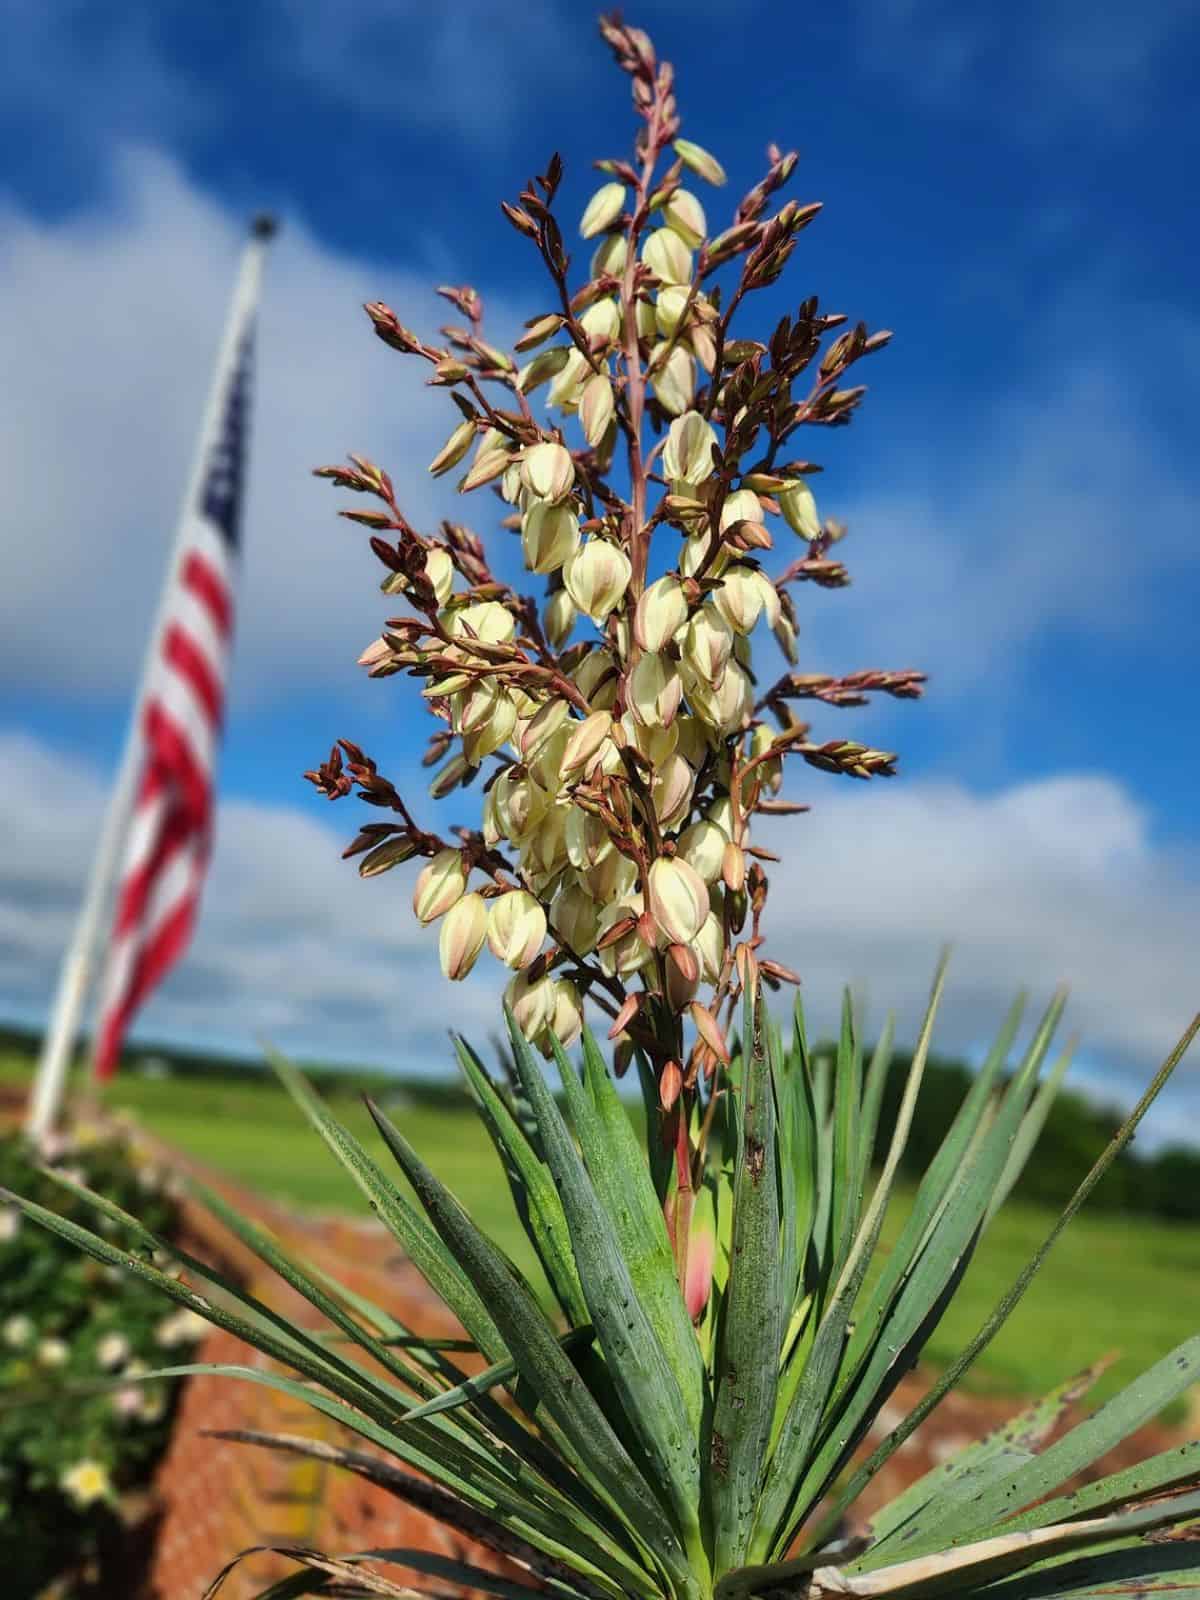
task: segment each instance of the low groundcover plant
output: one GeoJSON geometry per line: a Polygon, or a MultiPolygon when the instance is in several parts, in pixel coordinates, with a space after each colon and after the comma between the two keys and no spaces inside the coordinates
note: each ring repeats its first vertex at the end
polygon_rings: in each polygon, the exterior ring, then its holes
{"type": "Polygon", "coordinates": [[[912,1413],[864,1461],[860,1445],[936,1327],[982,1236],[1033,1150],[1067,1060],[1043,1073],[1063,1002],[1056,997],[1014,1064],[1015,1007],[923,1179],[893,1249],[880,1260],[880,1232],[913,1116],[943,980],[939,971],[881,1171],[871,1173],[891,1026],[867,1063],[849,1005],[835,1050],[811,1053],[799,1003],[786,1041],[762,998],[799,978],[763,949],[772,852],[751,838],[755,820],[805,810],[780,792],[795,763],[863,779],[893,773],[893,755],[841,737],[818,742],[797,703],[860,705],[870,693],[917,697],[920,673],[868,671],[841,678],[797,670],[797,586],[841,587],[840,524],[820,514],[799,430],[846,424],[864,396],[848,373],[889,339],[806,301],[760,341],[733,329],[735,314],[778,277],[819,207],[778,200],[797,158],[771,147],[766,173],[715,235],[693,188],[725,183],[717,158],[681,136],[672,75],[643,33],[612,17],[601,30],[631,82],[639,127],[632,161],[608,160],[580,228],[595,252],[577,284],[553,209],[563,172],[557,157],[503,212],[543,260],[551,295],[510,354],[484,339],[481,298],[467,286],[441,289],[463,321],[427,345],[381,303],[366,308],[383,342],[427,364],[459,420],[430,468],[496,500],[525,569],[548,580],[542,604],[509,584],[516,562],[455,522],[428,538],[408,525],[386,472],[360,457],[320,474],[375,503],[343,514],[369,528],[388,592],[406,603],[361,658],[372,677],[414,676],[437,727],[429,743],[433,799],[479,793],[480,823],[442,835],[427,828],[365,752],[343,740],[310,778],[332,799],[356,792],[387,817],[363,826],[349,848],[366,878],[420,858],[413,910],[438,930],[446,977],[465,979],[485,947],[512,972],[505,1000],[511,1053],[494,1076],[464,1041],[457,1054],[548,1286],[549,1299],[488,1238],[377,1107],[372,1114],[408,1185],[398,1188],[285,1062],[282,1081],[463,1328],[462,1341],[431,1341],[298,1260],[213,1195],[211,1205],[329,1324],[309,1333],[189,1258],[179,1279],[154,1267],[155,1235],[97,1195],[91,1200],[130,1247],[24,1202],[24,1210],[104,1262],[122,1266],[274,1358],[295,1377],[249,1367],[222,1370],[298,1395],[373,1448],[244,1433],[247,1442],[335,1460],[507,1557],[526,1582],[416,1550],[334,1557],[293,1549],[299,1571],[269,1594],[409,1594],[379,1570],[388,1564],[507,1597],[533,1589],[570,1598],[984,1594],[1014,1600],[1137,1589],[1200,1593],[1196,1544],[1161,1537],[1200,1517],[1200,1446],[1184,1446],[1072,1492],[1067,1483],[1196,1381],[1200,1338],[1190,1340],[1084,1421],[1054,1437],[1091,1374],[1068,1383],[856,1525],[859,1493],[989,1343],[1070,1217],[1133,1131],[1191,1036],[1185,1038],[995,1313],[912,1413]],[[765,685],[750,646],[769,627],[788,669],[765,685]],[[644,1141],[616,1086],[633,1065],[643,1094],[644,1141]],[[547,1087],[541,1056],[555,1060],[562,1102],[547,1087]],[[611,1066],[586,1023],[606,1021],[611,1066]],[[530,402],[547,385],[548,423],[530,402]]]}

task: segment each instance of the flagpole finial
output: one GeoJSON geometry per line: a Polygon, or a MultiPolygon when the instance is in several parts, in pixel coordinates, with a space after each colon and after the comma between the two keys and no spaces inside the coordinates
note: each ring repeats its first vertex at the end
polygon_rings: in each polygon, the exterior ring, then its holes
{"type": "Polygon", "coordinates": [[[266,242],[275,236],[279,229],[278,219],[271,213],[263,212],[257,214],[253,219],[250,230],[253,238],[266,242]]]}

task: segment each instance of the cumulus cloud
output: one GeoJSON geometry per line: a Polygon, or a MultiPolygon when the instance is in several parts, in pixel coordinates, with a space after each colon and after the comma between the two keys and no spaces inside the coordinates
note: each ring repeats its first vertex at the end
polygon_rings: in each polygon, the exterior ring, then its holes
{"type": "MultiPolygon", "coordinates": [[[[1028,985],[1035,1004],[1045,1003],[1058,981],[1071,985],[1070,1025],[1081,1034],[1093,1080],[1127,1099],[1178,1035],[1200,996],[1193,932],[1200,923],[1200,871],[1153,846],[1146,818],[1124,787],[1108,778],[1066,774],[984,795],[950,783],[827,787],[814,814],[787,827],[785,864],[774,869],[769,918],[770,950],[799,969],[815,1027],[832,1025],[842,984],[852,983],[876,1028],[887,1009],[897,1011],[901,1039],[914,1038],[940,946],[951,939],[956,946],[937,1044],[942,1051],[976,1051],[996,1027],[1017,988],[1028,985]]],[[[413,868],[364,883],[338,858],[342,832],[288,807],[238,801],[221,807],[217,850],[194,949],[141,1017],[141,1032],[251,1049],[262,1034],[308,1055],[436,1072],[446,1066],[448,1024],[484,1040],[495,1030],[503,971],[486,956],[467,982],[451,987],[438,972],[435,932],[417,927],[408,906],[413,868]]],[[[8,1004],[38,1015],[48,997],[97,824],[102,788],[95,772],[19,732],[0,733],[0,764],[8,776],[0,851],[0,993],[8,1004]]],[[[1168,1101],[1165,1125],[1196,1099],[1196,1062],[1168,1101]]]]}
{"type": "MultiPolygon", "coordinates": [[[[24,683],[83,702],[120,701],[129,690],[153,610],[241,241],[241,227],[162,155],[130,150],[115,164],[115,204],[47,224],[10,205],[0,209],[0,338],[7,355],[0,456],[8,529],[0,560],[10,618],[0,638],[0,671],[11,688],[24,683]],[[63,648],[67,621],[86,635],[86,649],[63,648]]],[[[423,280],[323,248],[299,226],[290,226],[273,249],[262,308],[234,695],[240,705],[337,678],[351,681],[347,667],[388,609],[370,606],[377,568],[360,533],[335,518],[337,499],[309,476],[313,466],[359,450],[390,467],[407,513],[420,525],[454,508],[453,491],[435,492],[424,468],[458,415],[425,390],[423,372],[374,341],[360,304],[386,298],[410,324],[431,333],[440,306],[423,280]]]]}

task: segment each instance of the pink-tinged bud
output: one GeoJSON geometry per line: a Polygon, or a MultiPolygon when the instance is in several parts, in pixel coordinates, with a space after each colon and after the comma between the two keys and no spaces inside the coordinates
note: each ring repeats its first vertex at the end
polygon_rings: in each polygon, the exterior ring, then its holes
{"type": "Polygon", "coordinates": [[[487,942],[493,954],[507,966],[519,970],[526,968],[536,959],[545,938],[547,927],[546,916],[540,904],[526,890],[516,890],[500,896],[492,902],[487,924],[487,942]]]}
{"type": "Polygon", "coordinates": [[[680,581],[668,575],[657,580],[645,589],[637,604],[634,621],[634,637],[641,648],[654,653],[662,650],[686,622],[688,614],[687,601],[680,581]]]}
{"type": "Polygon", "coordinates": [[[675,1013],[682,1012],[695,996],[699,980],[699,961],[690,948],[684,945],[670,945],[667,950],[665,964],[667,1001],[675,1013]]]}
{"type": "Polygon", "coordinates": [[[694,358],[683,345],[676,345],[656,367],[651,382],[653,393],[664,409],[672,416],[682,415],[692,404],[695,395],[696,379],[694,358]]]}
{"type": "Polygon", "coordinates": [[[553,1019],[555,1005],[554,979],[544,976],[531,983],[526,972],[521,972],[510,982],[505,991],[505,997],[520,1031],[527,1040],[535,1040],[553,1019]]]}
{"type": "Polygon", "coordinates": [[[456,427],[431,463],[428,470],[433,476],[438,477],[450,470],[462,460],[471,446],[476,431],[474,422],[464,420],[456,427]]]}
{"type": "Polygon", "coordinates": [[[638,920],[641,914],[640,902],[635,898],[608,904],[600,914],[598,958],[602,969],[608,976],[630,976],[649,963],[653,957],[653,946],[642,937],[638,930],[638,920]],[[605,936],[616,930],[620,925],[625,930],[616,938],[604,943],[605,936]]]}
{"type": "Polygon", "coordinates": [[[697,1002],[693,1002],[689,1009],[691,1018],[703,1043],[708,1046],[723,1064],[728,1065],[731,1060],[722,1029],[716,1019],[709,1010],[697,1002]]]}
{"type": "Polygon", "coordinates": [[[645,652],[640,655],[629,677],[627,694],[629,709],[634,719],[643,725],[669,727],[678,711],[682,696],[682,681],[673,663],[662,655],[645,652]]]}
{"type": "Polygon", "coordinates": [[[620,217],[625,205],[625,189],[623,183],[611,182],[601,186],[589,201],[580,224],[581,238],[588,239],[603,232],[620,217]]]}
{"type": "Polygon", "coordinates": [[[790,664],[795,666],[799,660],[796,645],[796,629],[781,607],[780,615],[772,630],[776,641],[781,651],[790,664]]]}
{"type": "Polygon", "coordinates": [[[680,858],[659,857],[649,868],[647,888],[648,908],[658,929],[668,942],[686,945],[696,938],[710,910],[707,887],[697,871],[680,858]]]}
{"type": "Polygon", "coordinates": [[[487,933],[488,919],[486,904],[480,894],[473,892],[462,897],[447,913],[442,925],[439,941],[439,955],[444,976],[455,981],[461,980],[470,972],[481,950],[487,933]]]}
{"type": "Polygon", "coordinates": [[[721,920],[711,911],[702,926],[695,942],[695,949],[700,961],[702,981],[713,985],[718,982],[725,954],[725,943],[721,920]]]}
{"type": "Polygon", "coordinates": [[[669,428],[662,458],[664,476],[673,482],[693,486],[704,482],[714,471],[713,451],[718,441],[714,429],[698,412],[687,411],[672,422],[669,428]]]}
{"type": "Polygon", "coordinates": [[[564,777],[568,777],[584,769],[592,762],[612,732],[612,717],[608,711],[596,711],[575,725],[562,756],[562,772],[564,777]]]}
{"type": "Polygon", "coordinates": [[[700,819],[688,827],[681,835],[678,841],[678,854],[692,866],[705,883],[711,886],[721,875],[725,849],[729,838],[717,824],[707,819],[700,819]]]}
{"type": "Polygon", "coordinates": [[[597,448],[602,442],[615,414],[615,402],[612,384],[606,372],[597,372],[585,382],[579,405],[580,421],[585,438],[592,448],[597,448]]]}
{"type": "Polygon", "coordinates": [[[574,604],[597,623],[603,623],[623,598],[632,575],[632,569],[628,557],[615,545],[603,539],[593,538],[586,541],[564,566],[564,584],[574,604]]]}
{"type": "Polygon", "coordinates": [[[416,852],[416,846],[413,840],[404,834],[385,839],[361,856],[358,868],[360,877],[368,878],[378,875],[411,858],[416,852]]]}
{"type": "Polygon", "coordinates": [[[543,609],[542,622],[543,630],[551,647],[556,650],[562,649],[573,630],[578,614],[576,607],[565,589],[558,589],[550,595],[543,609]]]}
{"type": "Polygon", "coordinates": [[[792,530],[807,540],[815,540],[821,533],[821,524],[813,494],[804,478],[794,478],[778,492],[777,497],[781,512],[792,530]]]}
{"type": "Polygon", "coordinates": [[[534,319],[527,324],[527,330],[514,344],[513,349],[521,353],[535,347],[559,331],[565,322],[563,316],[558,313],[550,313],[534,319]]]}
{"type": "Polygon", "coordinates": [[[547,743],[555,735],[568,719],[570,708],[564,699],[547,700],[521,727],[516,742],[522,758],[527,763],[533,760],[547,743]]]}
{"type": "Polygon", "coordinates": [[[684,1296],[689,1316],[695,1323],[702,1316],[711,1295],[716,1249],[716,1227],[711,1191],[704,1185],[696,1196],[688,1234],[688,1242],[684,1286],[684,1296]]]}
{"type": "Polygon", "coordinates": [[[458,485],[459,492],[468,492],[499,477],[508,467],[510,460],[509,453],[502,449],[494,449],[477,456],[467,473],[458,485]]]}
{"type": "Polygon", "coordinates": [[[673,146],[675,153],[687,168],[715,186],[723,186],[727,180],[724,169],[714,156],[698,144],[685,139],[680,138],[675,140],[673,146]]]}
{"type": "Polygon", "coordinates": [[[624,234],[616,233],[604,238],[593,254],[590,265],[590,278],[595,279],[607,274],[618,276],[623,272],[628,254],[628,245],[624,234]]]}
{"type": "Polygon", "coordinates": [[[523,484],[536,499],[553,502],[561,501],[569,494],[575,479],[574,465],[569,452],[562,444],[545,441],[526,448],[521,457],[521,475],[523,484]]]}
{"type": "Polygon", "coordinates": [[[582,884],[572,883],[560,891],[551,905],[550,922],[557,937],[571,952],[580,957],[585,956],[594,949],[599,933],[598,921],[600,909],[582,884]]]}
{"type": "Polygon", "coordinates": [[[739,521],[764,522],[764,512],[758,496],[751,490],[745,488],[731,492],[723,503],[719,528],[723,532],[739,521]]]}
{"type": "Polygon", "coordinates": [[[643,261],[664,284],[688,284],[692,277],[692,253],[680,236],[670,228],[658,228],[647,237],[642,252],[643,261]]]}
{"type": "Polygon", "coordinates": [[[687,337],[696,358],[705,371],[711,374],[715,369],[717,357],[716,345],[713,336],[708,328],[694,323],[688,331],[687,337]]]}
{"type": "Polygon", "coordinates": [[[466,891],[467,873],[460,850],[444,849],[433,856],[417,878],[412,902],[414,913],[422,924],[431,923],[449,911],[466,891]]]}
{"type": "Polygon", "coordinates": [[[728,841],[724,848],[721,872],[721,876],[726,886],[736,894],[744,888],[746,874],[745,857],[741,847],[732,841],[728,841]]]}
{"type": "Polygon", "coordinates": [[[665,1112],[671,1110],[677,1100],[682,1088],[683,1078],[679,1062],[672,1059],[666,1063],[661,1072],[659,1080],[660,1102],[661,1109],[665,1112]]]}
{"type": "Polygon", "coordinates": [[[455,570],[452,559],[446,550],[438,548],[427,549],[425,556],[425,576],[433,588],[439,606],[444,606],[453,592],[455,570]]]}
{"type": "Polygon", "coordinates": [[[391,647],[386,640],[380,637],[373,640],[363,650],[357,660],[357,664],[368,669],[374,668],[390,660],[393,654],[391,647]]]}
{"type": "Polygon", "coordinates": [[[559,570],[578,548],[580,539],[578,518],[569,506],[538,501],[531,505],[522,518],[522,548],[526,566],[535,573],[545,575],[559,570]]]}
{"type": "Polygon", "coordinates": [[[665,205],[663,214],[667,225],[680,236],[689,249],[693,250],[699,247],[707,233],[707,221],[702,205],[694,194],[678,188],[665,205]]]}
{"type": "Polygon", "coordinates": [[[705,604],[692,615],[683,638],[681,650],[683,661],[703,682],[713,688],[718,687],[724,678],[733,648],[733,631],[725,616],[711,604],[705,604]]]}
{"type": "Polygon", "coordinates": [[[657,815],[663,827],[670,830],[683,821],[690,809],[695,783],[695,774],[687,761],[676,752],[660,765],[652,782],[652,797],[657,815]]]}

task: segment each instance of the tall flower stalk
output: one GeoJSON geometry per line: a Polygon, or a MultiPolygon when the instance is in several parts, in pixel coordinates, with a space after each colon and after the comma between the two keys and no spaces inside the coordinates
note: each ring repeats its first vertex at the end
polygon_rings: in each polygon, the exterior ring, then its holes
{"type": "Polygon", "coordinates": [[[381,503],[342,514],[370,528],[386,591],[409,603],[360,658],[372,677],[412,676],[438,728],[427,745],[435,800],[474,786],[482,818],[452,839],[426,828],[366,754],[344,740],[309,778],[332,799],[352,791],[399,820],[366,824],[348,848],[366,876],[424,857],[412,904],[421,923],[440,922],[441,968],[450,979],[467,978],[485,947],[514,972],[506,997],[522,1033],[548,1053],[550,1036],[572,1045],[590,1004],[607,1017],[620,1071],[638,1051],[668,1114],[685,1188],[697,1184],[704,1145],[688,1133],[694,1104],[712,1104],[727,1055],[727,1020],[747,987],[795,984],[798,975],[762,949],[772,853],[752,838],[756,818],[808,809],[781,793],[794,763],[864,779],[894,772],[894,755],[841,737],[817,741],[798,703],[858,706],[873,692],[912,699],[924,684],[920,672],[860,672],[844,678],[790,670],[767,682],[751,644],[769,628],[789,670],[797,667],[798,587],[840,588],[849,578],[834,550],[846,529],[818,511],[812,481],[820,467],[797,451],[802,431],[848,424],[865,393],[847,374],[890,339],[806,300],[762,342],[736,333],[734,317],[779,277],[819,205],[780,199],[798,159],[771,146],[766,172],[715,234],[693,184],[719,189],[727,181],[717,158],[681,136],[673,73],[640,30],[606,18],[601,31],[631,83],[638,128],[632,159],[596,162],[606,180],[588,203],[578,230],[592,250],[586,272],[573,271],[555,209],[563,170],[558,156],[502,211],[541,258],[548,298],[510,354],[484,338],[482,298],[469,286],[440,289],[462,319],[427,345],[380,302],[366,308],[380,339],[431,367],[430,384],[447,390],[459,420],[429,468],[437,477],[460,469],[459,492],[484,494],[520,550],[526,572],[547,580],[541,601],[497,576],[494,543],[449,520],[431,537],[409,525],[387,473],[361,457],[318,474],[381,503]]]}

